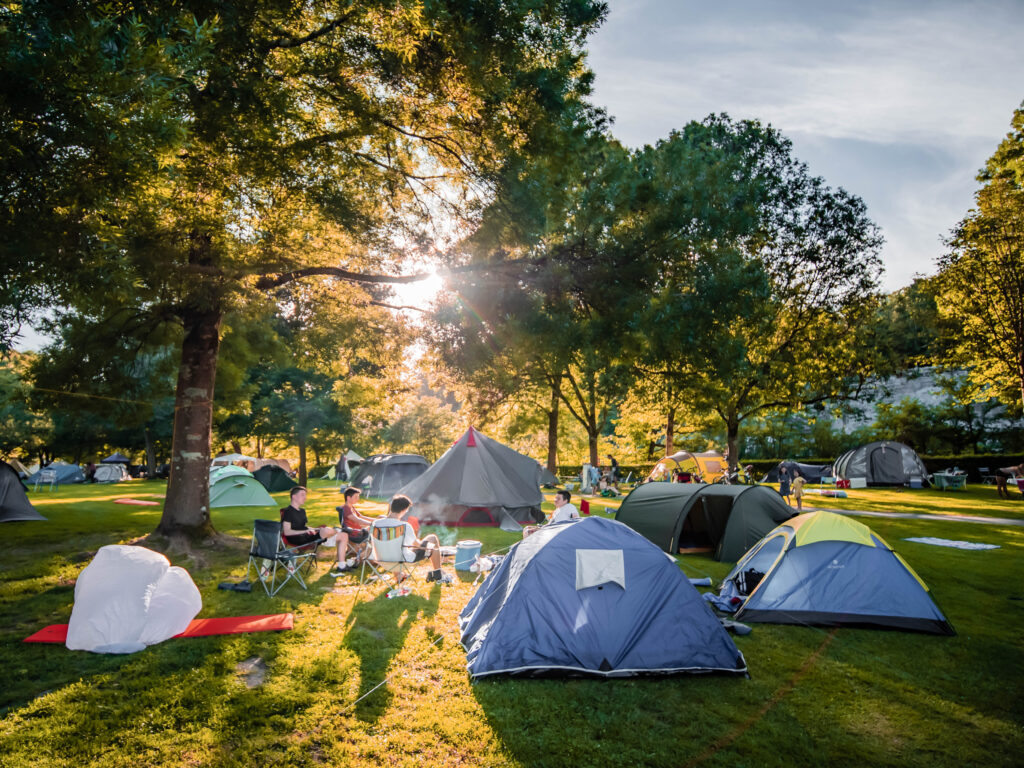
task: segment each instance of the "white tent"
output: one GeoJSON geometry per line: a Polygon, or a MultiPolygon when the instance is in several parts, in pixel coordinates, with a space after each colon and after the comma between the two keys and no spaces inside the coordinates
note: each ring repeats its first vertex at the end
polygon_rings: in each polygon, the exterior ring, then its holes
{"type": "Polygon", "coordinates": [[[230,454],[225,454],[214,457],[211,462],[211,466],[219,466],[242,462],[255,462],[257,459],[238,453],[232,453],[230,454]]]}
{"type": "Polygon", "coordinates": [[[109,545],[100,548],[94,558],[78,577],[75,588],[75,600],[69,624],[66,645],[70,650],[85,650],[100,653],[133,653],[182,633],[202,608],[201,595],[187,571],[171,565],[163,555],[141,547],[124,545],[109,545]]]}
{"type": "Polygon", "coordinates": [[[356,468],[364,461],[364,458],[349,448],[339,459],[337,463],[324,475],[323,479],[336,479],[346,481],[350,479],[354,473],[356,468]]]}
{"type": "Polygon", "coordinates": [[[131,479],[124,464],[118,463],[109,463],[107,464],[101,464],[96,467],[93,477],[94,482],[99,483],[109,483],[126,481],[131,479]]]}

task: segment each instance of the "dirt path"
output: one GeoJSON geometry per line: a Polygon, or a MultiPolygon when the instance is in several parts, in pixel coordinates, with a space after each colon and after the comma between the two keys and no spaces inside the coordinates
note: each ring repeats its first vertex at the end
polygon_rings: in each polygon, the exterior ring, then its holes
{"type": "Polygon", "coordinates": [[[848,515],[888,518],[920,519],[927,520],[984,524],[1006,526],[1024,526],[1024,519],[1015,519],[957,514],[953,513],[940,515],[936,514],[850,510],[818,507],[812,509],[848,515]]]}

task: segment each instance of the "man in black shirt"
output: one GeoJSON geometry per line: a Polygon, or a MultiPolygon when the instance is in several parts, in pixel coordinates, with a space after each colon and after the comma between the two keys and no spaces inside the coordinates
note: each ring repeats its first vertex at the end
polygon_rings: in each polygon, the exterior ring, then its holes
{"type": "Polygon", "coordinates": [[[346,533],[329,526],[314,528],[308,528],[306,511],[302,506],[307,497],[307,489],[301,485],[291,489],[289,506],[280,511],[284,540],[291,546],[301,546],[317,542],[329,546],[336,546],[336,566],[331,572],[331,576],[338,576],[349,570],[345,562],[345,555],[348,545],[348,537],[346,533]]]}

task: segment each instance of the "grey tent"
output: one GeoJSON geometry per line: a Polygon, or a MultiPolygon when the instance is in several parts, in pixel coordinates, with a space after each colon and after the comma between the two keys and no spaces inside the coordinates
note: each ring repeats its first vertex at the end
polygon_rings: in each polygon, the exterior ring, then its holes
{"type": "Polygon", "coordinates": [[[85,478],[84,473],[78,465],[61,462],[53,462],[30,476],[25,483],[35,483],[40,472],[50,470],[56,471],[56,481],[58,485],[80,483],[85,483],[85,478]]]}
{"type": "Polygon", "coordinates": [[[389,498],[394,495],[405,485],[425,472],[430,464],[423,456],[408,454],[379,454],[367,457],[353,474],[349,484],[360,489],[364,497],[375,498],[389,498]]]}
{"type": "Polygon", "coordinates": [[[5,462],[0,461],[0,522],[33,521],[38,521],[46,519],[34,508],[27,497],[26,490],[13,467],[5,462]]]}
{"type": "Polygon", "coordinates": [[[810,465],[787,460],[781,462],[770,470],[762,479],[761,483],[774,483],[779,482],[779,470],[785,465],[791,479],[795,476],[794,472],[798,472],[806,480],[811,483],[820,483],[823,477],[831,476],[832,470],[832,465],[810,465]]]}
{"type": "Polygon", "coordinates": [[[119,452],[115,452],[115,453],[101,460],[100,464],[130,464],[130,458],[119,452]]]}
{"type": "Polygon", "coordinates": [[[791,517],[793,512],[775,491],[762,486],[678,483],[655,483],[641,484],[626,497],[616,514],[616,518],[647,538],[667,552],[674,553],[681,549],[712,548],[716,560],[736,561],[768,532],[791,517]]]}
{"type": "Polygon", "coordinates": [[[541,468],[536,461],[470,427],[427,471],[403,487],[399,492],[410,497],[417,506],[415,513],[424,524],[459,526],[492,526],[543,522],[544,516],[540,509],[543,498],[540,488],[541,468]]]}
{"type": "Polygon", "coordinates": [[[97,483],[110,483],[128,481],[130,477],[125,464],[119,463],[112,463],[102,464],[95,468],[93,477],[93,481],[97,483]]]}
{"type": "Polygon", "coordinates": [[[254,471],[253,476],[268,492],[273,493],[288,491],[297,485],[283,468],[279,466],[271,464],[267,464],[254,471]]]}
{"type": "Polygon", "coordinates": [[[864,478],[868,485],[907,485],[917,479],[923,486],[927,481],[927,470],[917,453],[905,444],[889,441],[880,441],[861,446],[844,453],[834,464],[835,475],[842,479],[864,478]]]}

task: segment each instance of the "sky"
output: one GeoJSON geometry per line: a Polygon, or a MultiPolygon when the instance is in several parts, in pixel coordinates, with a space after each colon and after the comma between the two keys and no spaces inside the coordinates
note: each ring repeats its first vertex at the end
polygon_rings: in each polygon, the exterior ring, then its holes
{"type": "Polygon", "coordinates": [[[981,2],[937,0],[848,0],[844,2],[781,0],[611,0],[608,18],[590,42],[589,64],[596,76],[593,100],[614,118],[612,134],[632,148],[655,142],[689,122],[719,111],[772,124],[793,141],[794,154],[827,182],[861,197],[885,236],[883,289],[890,291],[909,284],[916,274],[934,274],[945,236],[972,206],[977,172],[1009,130],[1013,111],[1024,99],[1024,0],[981,2]]]}
{"type": "MultiPolygon", "coordinates": [[[[890,291],[909,284],[916,274],[933,274],[947,234],[972,206],[976,174],[1008,131],[1013,110],[1024,100],[1024,0],[977,2],[966,0],[717,0],[611,0],[608,18],[589,43],[589,64],[596,76],[593,100],[614,118],[613,134],[632,148],[655,142],[673,130],[715,112],[725,112],[735,119],[754,118],[779,128],[793,142],[795,155],[827,181],[861,197],[885,236],[883,289],[890,291]]],[[[438,288],[433,285],[407,287],[398,297],[403,303],[426,305],[438,288]]],[[[27,328],[18,348],[36,349],[48,340],[27,328]]]]}

